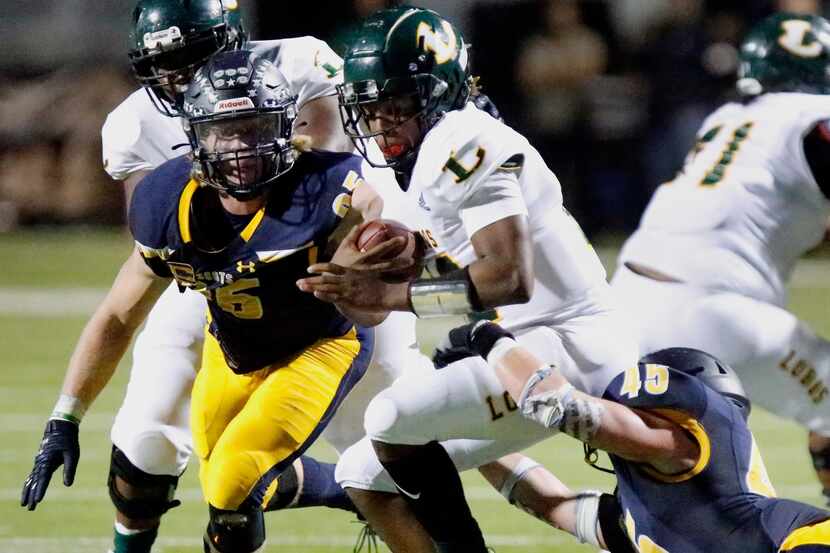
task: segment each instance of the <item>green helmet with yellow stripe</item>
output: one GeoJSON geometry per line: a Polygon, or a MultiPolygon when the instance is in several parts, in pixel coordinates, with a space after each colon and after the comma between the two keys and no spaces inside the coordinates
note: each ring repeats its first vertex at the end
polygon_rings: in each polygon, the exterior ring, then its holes
{"type": "MultiPolygon", "coordinates": [[[[365,19],[358,28],[344,56],[343,83],[338,90],[344,129],[360,149],[363,141],[378,134],[368,132],[363,108],[367,105],[403,97],[413,98],[417,107],[417,114],[424,134],[448,111],[462,108],[469,98],[472,86],[468,62],[468,52],[460,31],[434,11],[412,7],[401,7],[379,11],[365,19]]],[[[387,166],[398,167],[404,160],[387,158],[387,166]]],[[[407,155],[415,155],[411,150],[407,155]]]]}

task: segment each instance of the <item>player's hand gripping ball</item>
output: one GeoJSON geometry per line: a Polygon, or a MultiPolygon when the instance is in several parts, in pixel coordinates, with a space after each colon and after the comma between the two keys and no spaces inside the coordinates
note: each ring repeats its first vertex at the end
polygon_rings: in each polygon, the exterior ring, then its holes
{"type": "Polygon", "coordinates": [[[355,241],[357,247],[363,254],[382,243],[397,237],[403,237],[407,240],[397,249],[390,250],[383,258],[376,261],[387,261],[395,259],[411,259],[413,264],[403,269],[389,271],[382,273],[382,279],[389,282],[404,282],[412,280],[419,276],[423,268],[423,261],[426,249],[423,240],[403,224],[389,219],[376,219],[364,224],[355,241]]]}

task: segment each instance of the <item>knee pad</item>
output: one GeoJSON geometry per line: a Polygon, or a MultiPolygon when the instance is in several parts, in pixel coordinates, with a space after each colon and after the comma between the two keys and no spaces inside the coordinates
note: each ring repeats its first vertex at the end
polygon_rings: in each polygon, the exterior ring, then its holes
{"type": "Polygon", "coordinates": [[[112,449],[110,470],[108,478],[108,485],[110,497],[114,505],[120,513],[131,519],[150,519],[160,517],[170,509],[180,505],[180,501],[173,499],[179,477],[166,475],[151,475],[134,466],[121,450],[114,445],[112,449]],[[124,484],[128,491],[119,489],[117,479],[124,484]]]}
{"type": "Polygon", "coordinates": [[[395,427],[399,418],[399,414],[397,405],[393,397],[385,390],[371,400],[366,409],[364,416],[364,428],[368,437],[382,441],[394,441],[395,427]]]}
{"type": "Polygon", "coordinates": [[[210,519],[204,540],[204,553],[253,553],[261,551],[265,541],[265,533],[263,512],[246,501],[238,510],[221,510],[209,505],[210,519]]]}
{"type": "Polygon", "coordinates": [[[335,472],[335,479],[339,485],[345,489],[354,488],[362,490],[392,493],[398,493],[394,483],[378,460],[371,442],[368,438],[364,438],[343,452],[338,460],[335,472]]]}

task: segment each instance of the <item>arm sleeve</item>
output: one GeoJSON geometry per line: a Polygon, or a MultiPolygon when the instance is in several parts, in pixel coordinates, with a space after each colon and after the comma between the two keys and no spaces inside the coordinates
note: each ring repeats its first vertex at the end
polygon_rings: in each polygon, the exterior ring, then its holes
{"type": "Polygon", "coordinates": [[[522,194],[517,175],[512,172],[504,170],[497,170],[477,184],[464,199],[459,207],[460,216],[468,235],[471,236],[481,229],[499,220],[516,215],[528,215],[528,210],[522,194]]]}

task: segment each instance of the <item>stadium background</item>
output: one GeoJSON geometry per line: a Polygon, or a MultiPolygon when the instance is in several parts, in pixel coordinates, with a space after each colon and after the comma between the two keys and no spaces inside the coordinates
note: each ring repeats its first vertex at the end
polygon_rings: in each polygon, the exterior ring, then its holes
{"type": "MultiPolygon", "coordinates": [[[[112,512],[105,486],[109,449],[108,430],[126,384],[127,363],[81,425],[82,457],[75,486],[64,489],[58,472],[45,501],[34,514],[17,507],[19,492],[62,378],[66,360],[85,321],[130,250],[131,242],[123,227],[122,191],[101,170],[99,129],[106,114],[134,88],[126,61],[129,14],[135,0],[4,0],[0,5],[0,348],[0,552],[104,552],[111,535],[112,512]]],[[[675,172],[705,114],[730,97],[740,37],[751,24],[777,8],[827,14],[830,4],[813,0],[550,0],[425,0],[417,4],[436,9],[458,25],[473,45],[473,68],[509,123],[528,135],[559,175],[569,206],[599,248],[610,274],[617,244],[634,227],[652,189],[675,172]]],[[[252,37],[265,39],[313,34],[341,50],[351,27],[360,16],[386,3],[378,0],[323,0],[299,2],[240,0],[252,37]]],[[[490,543],[499,551],[589,551],[508,505],[476,475],[465,475],[468,495],[490,543]]],[[[758,410],[750,419],[780,496],[821,504],[801,429],[758,410]]],[[[329,552],[350,550],[358,528],[347,515],[332,511],[309,510],[268,515],[270,551],[329,552]]],[[[791,308],[824,336],[830,335],[829,260],[818,251],[800,264],[793,279],[791,308]]],[[[184,505],[166,516],[156,551],[198,553],[205,512],[192,465],[179,487],[184,505]]],[[[612,479],[582,464],[580,446],[561,437],[529,451],[573,487],[612,488],[612,479]]],[[[425,351],[453,321],[420,326],[425,351]]],[[[313,453],[332,460],[331,449],[319,444],[313,453]]]]}

